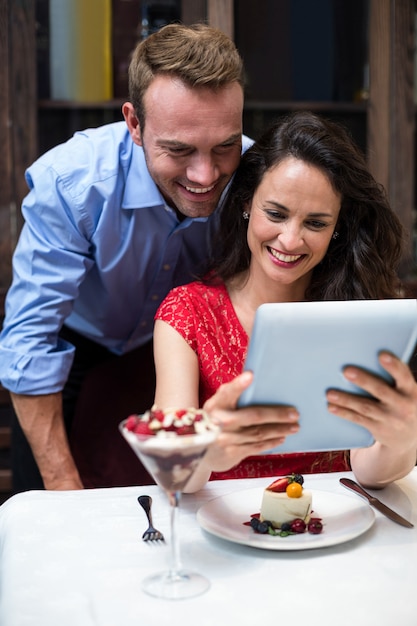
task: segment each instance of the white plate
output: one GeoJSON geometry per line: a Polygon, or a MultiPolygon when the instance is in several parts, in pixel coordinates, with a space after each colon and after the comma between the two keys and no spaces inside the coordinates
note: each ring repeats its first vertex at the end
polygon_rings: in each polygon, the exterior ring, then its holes
{"type": "Polygon", "coordinates": [[[320,534],[314,535],[307,532],[285,537],[257,534],[250,526],[245,526],[244,522],[249,521],[251,516],[260,510],[263,489],[256,488],[237,492],[219,497],[204,504],[197,512],[197,519],[202,528],[214,535],[223,539],[252,547],[270,550],[302,550],[326,547],[349,541],[366,532],[373,524],[375,520],[375,515],[370,505],[357,498],[321,491],[312,491],[313,516],[322,518],[323,530],[320,534]]]}

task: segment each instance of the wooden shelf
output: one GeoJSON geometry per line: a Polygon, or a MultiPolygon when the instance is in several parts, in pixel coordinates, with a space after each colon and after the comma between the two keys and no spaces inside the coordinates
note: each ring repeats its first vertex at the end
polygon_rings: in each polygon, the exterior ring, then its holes
{"type": "MultiPolygon", "coordinates": [[[[360,102],[294,101],[284,95],[281,102],[274,96],[261,102],[259,88],[249,93],[245,105],[245,119],[258,129],[276,113],[306,108],[345,119],[365,137],[366,150],[370,167],[375,177],[386,189],[391,203],[408,233],[414,230],[415,196],[416,105],[414,99],[415,0],[369,0],[368,32],[369,46],[369,100],[360,102]]],[[[0,192],[0,289],[6,289],[11,279],[11,257],[23,221],[18,208],[27,192],[24,171],[43,150],[69,137],[74,130],[121,119],[122,98],[100,102],[80,102],[36,100],[37,31],[36,0],[4,0],[0,22],[0,51],[4,60],[0,70],[0,132],[3,148],[0,158],[0,168],[4,175],[0,192]]],[[[182,17],[186,24],[206,19],[238,40],[242,25],[234,21],[237,14],[236,7],[254,7],[250,0],[212,0],[181,0],[182,17]]],[[[274,59],[282,65],[287,63],[287,58],[269,54],[275,42],[264,37],[267,58],[255,63],[255,76],[263,74],[270,85],[274,59]]],[[[415,263],[412,237],[409,239],[401,273],[405,277],[412,273],[415,263]]],[[[260,43],[253,35],[255,23],[247,24],[249,47],[245,64],[257,53],[260,43]]],[[[276,11],[274,0],[268,0],[266,11],[276,11]]],[[[272,31],[276,35],[276,21],[270,19],[272,31]]],[[[353,31],[360,37],[356,22],[353,31]]],[[[288,38],[292,33],[284,31],[283,36],[288,38]]],[[[288,61],[288,73],[292,79],[291,68],[288,61]]]]}
{"type": "Polygon", "coordinates": [[[65,100],[50,100],[43,99],[38,101],[38,108],[41,110],[49,110],[53,109],[66,110],[86,110],[97,109],[101,110],[108,109],[110,110],[115,109],[120,109],[123,103],[126,102],[127,98],[125,99],[113,99],[104,101],[90,102],[84,102],[65,100]]]}
{"type": "MultiPolygon", "coordinates": [[[[368,105],[368,101],[354,102],[326,101],[267,101],[245,100],[244,110],[274,110],[281,111],[306,109],[314,111],[327,111],[357,113],[363,113],[367,111],[368,105]]],[[[58,109],[62,110],[119,109],[127,99],[114,99],[106,101],[88,102],[84,102],[61,100],[47,100],[43,99],[38,101],[38,108],[41,110],[58,109]]]]}
{"type": "Polygon", "coordinates": [[[299,110],[322,111],[356,113],[361,114],[366,113],[368,105],[367,101],[359,102],[318,101],[264,101],[246,100],[244,107],[246,111],[292,111],[299,110]]]}

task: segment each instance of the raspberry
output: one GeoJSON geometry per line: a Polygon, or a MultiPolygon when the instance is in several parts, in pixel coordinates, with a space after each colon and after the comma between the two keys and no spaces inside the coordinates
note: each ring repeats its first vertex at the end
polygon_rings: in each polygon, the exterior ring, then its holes
{"type": "Polygon", "coordinates": [[[147,422],[139,421],[135,427],[133,431],[137,434],[148,435],[153,435],[154,433],[150,428],[148,423],[147,422]]]}
{"type": "Polygon", "coordinates": [[[193,425],[184,425],[175,430],[179,436],[195,434],[195,430],[193,425]]]}
{"type": "Polygon", "coordinates": [[[130,431],[134,431],[136,425],[138,421],[138,419],[136,415],[130,415],[127,419],[125,424],[125,428],[130,431]]]}
{"type": "Polygon", "coordinates": [[[152,410],[150,415],[150,419],[155,419],[159,421],[159,422],[163,422],[164,418],[164,413],[162,410],[158,409],[154,410],[152,410]]]}

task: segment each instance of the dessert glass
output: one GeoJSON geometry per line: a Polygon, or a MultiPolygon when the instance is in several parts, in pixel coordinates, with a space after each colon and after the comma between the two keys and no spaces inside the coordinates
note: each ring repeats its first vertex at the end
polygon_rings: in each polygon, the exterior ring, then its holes
{"type": "Polygon", "coordinates": [[[209,588],[210,583],[205,577],[198,573],[184,569],[181,564],[180,549],[177,527],[178,509],[182,491],[201,462],[209,446],[218,437],[219,429],[215,428],[199,433],[166,437],[138,434],[129,430],[125,426],[127,419],[118,425],[121,433],[156,482],[164,491],[168,497],[171,509],[171,566],[169,570],[154,574],[144,579],[142,586],[143,590],[150,595],[161,598],[170,599],[180,599],[192,597],[202,594],[209,588]]]}

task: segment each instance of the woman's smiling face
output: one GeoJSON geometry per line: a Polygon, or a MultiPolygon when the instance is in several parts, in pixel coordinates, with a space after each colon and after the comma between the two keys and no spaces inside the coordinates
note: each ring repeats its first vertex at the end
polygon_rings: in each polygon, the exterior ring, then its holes
{"type": "Polygon", "coordinates": [[[252,254],[250,270],[251,275],[258,279],[267,278],[284,285],[301,284],[306,288],[310,281],[313,268],[322,260],[326,253],[337,223],[341,202],[341,195],[335,191],[326,175],[318,168],[293,157],[288,157],[266,173],[252,200],[248,230],[248,244],[252,254]]]}

